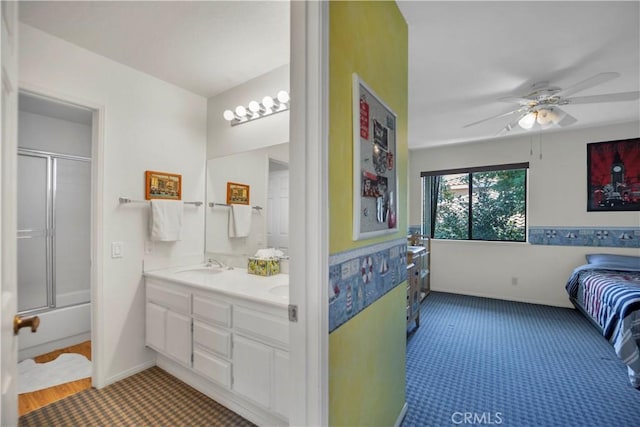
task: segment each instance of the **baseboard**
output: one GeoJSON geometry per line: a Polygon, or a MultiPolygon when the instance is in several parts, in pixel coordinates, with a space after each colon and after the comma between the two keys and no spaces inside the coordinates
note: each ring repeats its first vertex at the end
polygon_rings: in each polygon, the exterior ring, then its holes
{"type": "Polygon", "coordinates": [[[395,423],[394,422],[394,427],[399,427],[401,426],[404,419],[408,410],[408,404],[405,402],[401,411],[395,423]]]}
{"type": "Polygon", "coordinates": [[[463,295],[473,296],[494,299],[534,304],[565,308],[574,308],[570,302],[567,294],[567,303],[561,304],[555,301],[548,301],[535,299],[531,299],[507,296],[487,294],[486,293],[454,289],[439,289],[432,286],[431,290],[437,292],[449,293],[463,295]]]}
{"type": "Polygon", "coordinates": [[[156,360],[152,359],[120,373],[116,375],[107,378],[104,385],[101,387],[95,387],[97,388],[101,388],[109,385],[121,380],[150,368],[156,365],[156,360]]]}

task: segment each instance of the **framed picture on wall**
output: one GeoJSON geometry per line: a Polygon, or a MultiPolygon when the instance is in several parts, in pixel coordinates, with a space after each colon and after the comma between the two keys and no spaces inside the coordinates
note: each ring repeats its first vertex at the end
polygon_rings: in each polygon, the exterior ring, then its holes
{"type": "Polygon", "coordinates": [[[181,179],[181,175],[163,172],[151,171],[145,171],[146,200],[158,199],[181,200],[181,190],[182,184],[181,179]]]}
{"type": "Polygon", "coordinates": [[[353,77],[353,173],[354,177],[353,200],[353,240],[361,240],[389,233],[395,233],[398,229],[397,221],[398,215],[398,182],[396,162],[397,124],[397,116],[369,86],[354,72],[353,77]]]}
{"type": "Polygon", "coordinates": [[[227,191],[226,204],[235,204],[250,205],[250,186],[243,184],[231,182],[227,182],[227,191]]]}
{"type": "Polygon", "coordinates": [[[640,138],[591,143],[587,144],[587,170],[588,202],[587,211],[640,211],[640,138]]]}

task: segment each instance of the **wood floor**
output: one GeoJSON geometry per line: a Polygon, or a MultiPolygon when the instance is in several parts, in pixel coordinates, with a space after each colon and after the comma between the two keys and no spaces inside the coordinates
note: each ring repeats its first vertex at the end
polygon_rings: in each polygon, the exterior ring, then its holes
{"type": "MultiPolygon", "coordinates": [[[[48,404],[77,393],[86,389],[91,388],[91,378],[87,378],[67,383],[37,391],[18,395],[19,413],[20,416],[47,405],[48,404]]],[[[61,353],[76,353],[81,354],[91,360],[91,341],[87,341],[77,345],[57,350],[51,352],[40,356],[34,357],[35,363],[43,363],[55,360],[61,353]]]]}

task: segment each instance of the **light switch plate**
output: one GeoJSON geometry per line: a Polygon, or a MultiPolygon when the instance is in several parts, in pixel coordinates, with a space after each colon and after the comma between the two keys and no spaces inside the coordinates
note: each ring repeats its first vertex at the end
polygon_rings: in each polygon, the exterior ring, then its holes
{"type": "Polygon", "coordinates": [[[114,258],[122,258],[123,256],[123,242],[112,242],[111,249],[111,257],[114,258]]]}

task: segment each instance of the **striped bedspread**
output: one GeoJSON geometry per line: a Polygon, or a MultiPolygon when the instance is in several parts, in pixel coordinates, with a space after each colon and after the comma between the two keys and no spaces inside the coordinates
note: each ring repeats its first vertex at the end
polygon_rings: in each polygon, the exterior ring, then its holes
{"type": "Polygon", "coordinates": [[[584,265],[575,270],[567,283],[566,288],[569,294],[592,318],[602,329],[603,336],[611,342],[618,356],[628,367],[630,380],[634,387],[640,387],[640,271],[628,270],[613,270],[597,268],[592,265],[584,265]]]}

